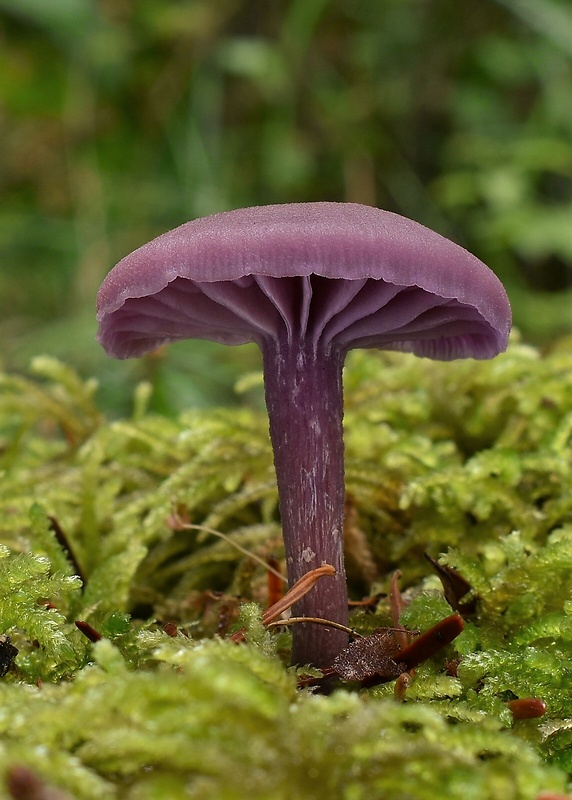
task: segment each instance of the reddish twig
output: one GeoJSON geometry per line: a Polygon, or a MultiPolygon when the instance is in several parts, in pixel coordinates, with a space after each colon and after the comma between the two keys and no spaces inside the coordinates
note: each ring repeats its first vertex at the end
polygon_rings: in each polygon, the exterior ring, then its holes
{"type": "Polygon", "coordinates": [[[100,641],[103,638],[101,634],[88,623],[80,620],[76,620],[75,624],[78,629],[83,634],[93,643],[100,641]]]}

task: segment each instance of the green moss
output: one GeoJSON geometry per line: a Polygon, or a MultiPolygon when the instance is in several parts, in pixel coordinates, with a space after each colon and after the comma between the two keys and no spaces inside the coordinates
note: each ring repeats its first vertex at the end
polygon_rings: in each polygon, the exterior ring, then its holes
{"type": "MultiPolygon", "coordinates": [[[[137,393],[133,418],[110,422],[97,410],[95,387],[50,358],[35,359],[31,377],[0,375],[0,615],[2,630],[20,651],[0,683],[0,772],[21,764],[74,798],[302,798],[454,798],[534,800],[543,791],[565,792],[572,768],[572,359],[562,347],[544,356],[515,340],[508,353],[489,363],[438,364],[395,354],[352,353],[346,370],[347,512],[348,566],[352,596],[383,593],[375,610],[355,612],[351,623],[364,633],[391,620],[386,593],[392,571],[399,567],[407,605],[400,622],[423,631],[451,612],[423,551],[460,572],[472,587],[477,609],[456,641],[417,669],[402,703],[394,699],[392,683],[367,690],[340,688],[327,698],[296,688],[297,673],[286,666],[289,634],[269,632],[262,626],[259,609],[268,602],[265,568],[251,558],[282,554],[276,492],[265,414],[248,409],[192,411],[172,420],[146,413],[147,385],[137,393]],[[507,702],[531,696],[547,703],[543,718],[514,721],[507,702]],[[246,627],[248,644],[236,645],[224,638],[238,626],[246,627]],[[83,620],[102,637],[93,645],[74,625],[83,620]],[[216,528],[225,538],[211,536],[204,528],[216,528]]],[[[0,779],[0,800],[9,796],[0,779]]]]}
{"type": "Polygon", "coordinates": [[[155,669],[129,671],[109,641],[103,640],[93,648],[96,665],[83,669],[74,682],[30,690],[24,686],[6,687],[2,697],[2,731],[6,757],[14,755],[50,775],[52,780],[81,798],[102,797],[140,798],[169,797],[282,798],[345,797],[349,798],[392,797],[434,798],[446,785],[449,797],[532,798],[543,789],[562,789],[563,779],[556,769],[543,766],[532,747],[506,734],[494,719],[484,717],[477,723],[451,719],[419,703],[397,704],[387,699],[369,702],[343,690],[327,698],[296,692],[294,678],[276,657],[265,656],[257,648],[216,641],[193,643],[186,639],[157,642],[155,669]],[[58,756],[53,768],[33,756],[37,749],[58,756]],[[23,757],[23,746],[31,755],[23,757]]]}

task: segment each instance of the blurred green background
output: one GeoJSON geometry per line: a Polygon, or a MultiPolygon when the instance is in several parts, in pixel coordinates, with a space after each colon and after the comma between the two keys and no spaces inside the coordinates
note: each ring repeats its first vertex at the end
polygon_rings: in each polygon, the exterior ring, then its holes
{"type": "Polygon", "coordinates": [[[101,278],[123,255],[156,235],[195,216],[250,204],[314,200],[346,200],[376,205],[409,216],[460,242],[490,265],[505,282],[514,307],[515,322],[528,340],[542,342],[572,329],[572,2],[559,0],[237,0],[0,0],[0,321],[4,366],[24,368],[33,353],[54,353],[100,379],[102,404],[116,413],[127,411],[134,382],[153,379],[155,408],[171,412],[185,405],[227,401],[235,376],[260,364],[253,348],[225,349],[208,343],[175,345],[166,353],[133,362],[114,363],[95,344],[94,300],[101,278]]]}

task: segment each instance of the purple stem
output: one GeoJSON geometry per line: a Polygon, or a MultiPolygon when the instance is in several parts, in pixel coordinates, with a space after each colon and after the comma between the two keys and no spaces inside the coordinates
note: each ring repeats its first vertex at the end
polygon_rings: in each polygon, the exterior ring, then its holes
{"type": "MultiPolygon", "coordinates": [[[[336,576],[323,578],[293,609],[293,615],[319,617],[348,625],[348,602],[343,549],[344,485],[342,355],[338,350],[317,348],[304,339],[293,341],[281,340],[264,343],[263,350],[266,399],[278,486],[289,586],[309,571],[327,562],[336,568],[336,576]]],[[[345,632],[313,624],[293,626],[292,663],[328,667],[348,641],[345,632]]]]}

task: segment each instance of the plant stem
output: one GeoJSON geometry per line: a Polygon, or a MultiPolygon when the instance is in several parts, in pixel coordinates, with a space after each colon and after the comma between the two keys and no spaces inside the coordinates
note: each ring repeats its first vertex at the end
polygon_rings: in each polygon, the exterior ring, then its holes
{"type": "MultiPolygon", "coordinates": [[[[336,568],[336,575],[322,580],[292,608],[296,616],[321,617],[344,625],[348,624],[348,601],[343,552],[343,530],[344,498],[342,354],[334,349],[316,348],[302,338],[293,342],[285,337],[277,341],[265,342],[263,349],[266,399],[278,486],[289,586],[310,570],[327,563],[336,568]]],[[[292,663],[328,666],[347,643],[347,634],[342,631],[309,624],[294,627],[292,663]]]]}

